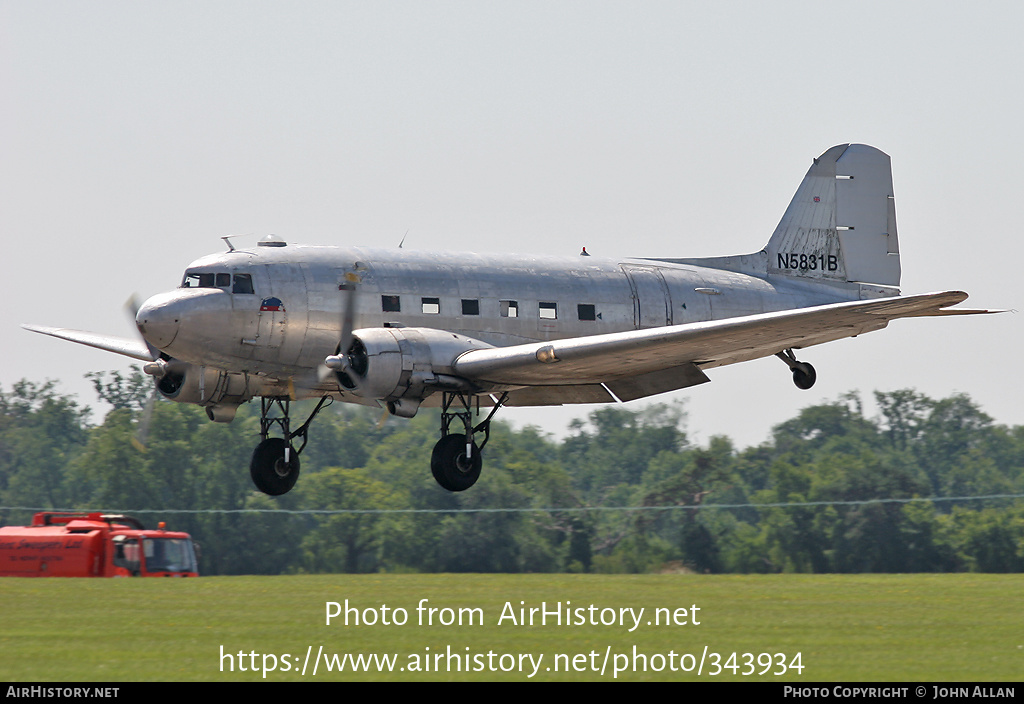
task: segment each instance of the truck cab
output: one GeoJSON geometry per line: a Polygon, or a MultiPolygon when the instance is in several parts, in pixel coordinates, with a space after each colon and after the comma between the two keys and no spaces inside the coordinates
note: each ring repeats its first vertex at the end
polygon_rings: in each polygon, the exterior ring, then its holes
{"type": "Polygon", "coordinates": [[[198,577],[198,569],[194,545],[188,533],[164,530],[162,522],[157,530],[148,530],[137,520],[127,516],[97,513],[77,514],[44,512],[35,514],[30,526],[8,526],[0,528],[0,576],[52,577],[118,577],[137,576],[198,577]]]}

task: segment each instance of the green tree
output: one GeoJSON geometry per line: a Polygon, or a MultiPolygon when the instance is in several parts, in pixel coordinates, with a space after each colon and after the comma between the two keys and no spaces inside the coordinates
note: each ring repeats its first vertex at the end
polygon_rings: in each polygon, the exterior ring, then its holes
{"type": "Polygon", "coordinates": [[[301,489],[304,505],[313,509],[350,512],[316,516],[314,527],[306,536],[302,543],[305,569],[314,572],[374,572],[387,565],[381,550],[386,531],[396,519],[390,515],[371,512],[376,511],[408,507],[405,496],[390,486],[373,478],[363,469],[328,468],[305,480],[301,489]]]}
{"type": "Polygon", "coordinates": [[[72,500],[72,492],[65,477],[65,467],[85,445],[88,433],[89,410],[80,406],[72,397],[59,394],[53,380],[39,384],[22,380],[14,383],[10,392],[0,391],[0,501],[5,505],[17,505],[33,507],[64,507],[72,500]]]}

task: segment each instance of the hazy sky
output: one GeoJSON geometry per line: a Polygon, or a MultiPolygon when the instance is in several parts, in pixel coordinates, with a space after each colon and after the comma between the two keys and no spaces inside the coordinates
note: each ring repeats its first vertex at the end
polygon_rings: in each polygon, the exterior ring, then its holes
{"type": "MultiPolygon", "coordinates": [[[[764,246],[812,159],[834,144],[855,141],[875,145],[892,156],[905,294],[961,288],[975,307],[1021,308],[1022,121],[1022,3],[629,2],[300,2],[23,2],[0,0],[0,234],[5,252],[0,317],[2,388],[21,378],[62,380],[62,389],[94,403],[86,371],[129,368],[124,358],[22,331],[23,321],[133,336],[123,302],[175,287],[189,261],[223,249],[219,236],[278,234],[294,243],[396,245],[407,230],[406,248],[576,255],[581,247],[606,256],[696,256],[753,252],[764,246]]],[[[1024,321],[1019,314],[896,321],[887,330],[802,351],[819,373],[812,391],[797,391],[784,364],[773,358],[710,371],[712,383],[657,399],[687,398],[691,431],[701,440],[723,433],[751,445],[803,407],[845,393],[913,387],[934,397],[965,391],[1000,423],[1024,424],[1019,373],[1024,321]]],[[[568,419],[593,408],[508,411],[498,416],[562,432],[568,419]]]]}

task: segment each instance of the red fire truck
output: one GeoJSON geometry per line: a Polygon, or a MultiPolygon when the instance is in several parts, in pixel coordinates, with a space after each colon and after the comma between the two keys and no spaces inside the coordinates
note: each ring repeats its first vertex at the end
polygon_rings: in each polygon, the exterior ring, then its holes
{"type": "Polygon", "coordinates": [[[188,533],[166,531],[162,522],[157,530],[146,530],[139,520],[126,516],[95,513],[79,514],[42,512],[35,514],[31,526],[9,526],[0,528],[0,576],[51,577],[108,577],[151,576],[198,577],[196,556],[191,538],[188,533]]]}

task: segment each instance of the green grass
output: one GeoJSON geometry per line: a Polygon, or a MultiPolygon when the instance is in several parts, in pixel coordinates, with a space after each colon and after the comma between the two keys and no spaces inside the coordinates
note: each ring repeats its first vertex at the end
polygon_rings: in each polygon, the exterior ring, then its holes
{"type": "Polygon", "coordinates": [[[746,663],[741,656],[737,675],[730,668],[713,677],[711,657],[705,658],[704,674],[649,670],[662,660],[648,659],[648,672],[619,672],[618,680],[917,681],[1012,681],[1024,678],[1024,575],[769,575],[765,576],[621,575],[345,575],[176,579],[2,579],[0,587],[0,681],[238,681],[262,679],[262,673],[239,672],[237,652],[288,655],[292,671],[267,673],[267,681],[387,679],[423,680],[528,680],[526,672],[434,672],[397,671],[409,665],[411,655],[437,654],[449,646],[455,654],[544,654],[536,680],[611,680],[615,655],[632,657],[633,647],[647,656],[691,653],[699,660],[703,652],[736,653],[786,653],[788,663],[799,652],[803,673],[743,677],[746,663]],[[518,609],[522,600],[528,607],[569,601],[573,607],[645,608],[640,626],[633,633],[617,625],[497,625],[506,601],[518,609]],[[395,673],[327,673],[322,662],[317,675],[297,673],[310,646],[314,655],[321,646],[326,653],[398,653],[395,673]],[[405,625],[345,626],[342,617],[325,626],[325,602],[346,600],[361,609],[405,608],[409,619],[405,625]],[[416,606],[424,598],[435,608],[480,608],[485,616],[483,625],[418,625],[416,606]],[[687,608],[697,604],[699,625],[646,625],[656,607],[687,608]],[[600,667],[610,646],[606,672],[554,672],[555,653],[584,654],[586,664],[600,667]],[[220,671],[221,646],[235,657],[235,671],[220,671]]]}

